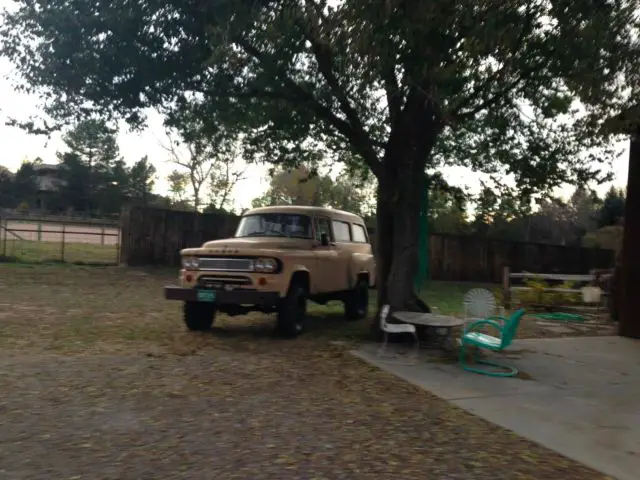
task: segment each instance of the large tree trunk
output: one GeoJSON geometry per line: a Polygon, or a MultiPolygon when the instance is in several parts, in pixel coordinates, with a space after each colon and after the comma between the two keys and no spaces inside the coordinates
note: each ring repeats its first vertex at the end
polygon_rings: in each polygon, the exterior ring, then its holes
{"type": "Polygon", "coordinates": [[[419,235],[419,218],[421,203],[423,179],[423,168],[407,165],[407,169],[396,170],[396,165],[392,165],[386,175],[379,180],[377,211],[377,248],[378,296],[380,305],[388,304],[394,309],[407,309],[415,306],[414,281],[417,271],[419,235]]]}
{"type": "Polygon", "coordinates": [[[631,137],[629,157],[629,168],[624,221],[624,233],[621,264],[616,270],[616,276],[619,277],[617,285],[619,287],[616,293],[619,310],[619,334],[625,337],[640,338],[640,321],[637,311],[637,303],[640,281],[640,251],[637,246],[640,241],[640,223],[638,213],[633,214],[640,209],[640,124],[631,137]]]}
{"type": "Polygon", "coordinates": [[[394,142],[390,142],[382,164],[382,169],[378,177],[378,188],[376,242],[377,283],[378,297],[378,311],[372,323],[372,332],[376,338],[380,338],[379,317],[379,310],[382,305],[389,304],[392,311],[402,310],[413,311],[429,311],[429,307],[419,299],[414,289],[414,282],[417,274],[419,250],[420,215],[425,186],[425,169],[439,130],[435,125],[429,130],[421,130],[414,125],[394,142]]]}

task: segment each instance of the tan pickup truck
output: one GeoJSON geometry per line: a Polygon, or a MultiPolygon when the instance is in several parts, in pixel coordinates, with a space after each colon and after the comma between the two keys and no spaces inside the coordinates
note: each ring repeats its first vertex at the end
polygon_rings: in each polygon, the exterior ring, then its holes
{"type": "Polygon", "coordinates": [[[359,216],[335,209],[303,206],[275,206],[253,209],[243,215],[233,238],[206,242],[201,247],[184,249],[180,252],[182,265],[179,275],[179,286],[165,286],[165,299],[184,301],[184,320],[189,331],[210,330],[217,312],[233,316],[255,311],[277,314],[277,327],[282,336],[293,337],[299,335],[305,328],[307,300],[322,304],[332,300],[344,301],[346,319],[354,320],[366,317],[368,312],[368,294],[375,281],[375,262],[365,224],[359,216]]]}

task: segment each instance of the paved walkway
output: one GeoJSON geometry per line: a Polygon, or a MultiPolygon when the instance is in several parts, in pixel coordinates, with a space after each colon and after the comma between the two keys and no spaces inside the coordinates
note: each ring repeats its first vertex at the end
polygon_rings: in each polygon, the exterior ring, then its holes
{"type": "Polygon", "coordinates": [[[378,360],[375,355],[376,345],[364,345],[355,355],[439,396],[466,410],[619,480],[637,480],[640,472],[640,342],[619,337],[584,337],[517,341],[509,354],[502,355],[502,361],[516,366],[531,379],[509,378],[495,378],[464,372],[455,364],[425,356],[417,366],[402,366],[378,360]]]}

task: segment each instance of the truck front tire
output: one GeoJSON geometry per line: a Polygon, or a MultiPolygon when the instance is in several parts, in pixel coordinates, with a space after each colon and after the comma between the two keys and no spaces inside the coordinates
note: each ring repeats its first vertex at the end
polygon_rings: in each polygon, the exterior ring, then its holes
{"type": "Polygon", "coordinates": [[[211,329],[216,312],[215,306],[211,303],[195,302],[185,302],[183,306],[184,321],[189,331],[207,331],[211,329]]]}
{"type": "Polygon", "coordinates": [[[305,327],[306,319],[307,292],[302,282],[294,281],[289,288],[287,295],[283,298],[278,310],[277,325],[277,329],[280,334],[287,338],[292,338],[296,337],[302,333],[305,327]]]}
{"type": "Polygon", "coordinates": [[[344,302],[345,308],[345,316],[347,320],[359,320],[367,317],[369,300],[369,281],[365,278],[360,278],[353,289],[349,291],[344,302]]]}

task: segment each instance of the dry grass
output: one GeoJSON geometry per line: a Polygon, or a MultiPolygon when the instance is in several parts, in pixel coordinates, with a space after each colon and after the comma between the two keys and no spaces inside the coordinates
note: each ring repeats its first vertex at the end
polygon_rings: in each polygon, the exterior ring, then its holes
{"type": "MultiPolygon", "coordinates": [[[[215,337],[191,334],[183,330],[180,303],[162,300],[162,286],[175,280],[175,272],[171,270],[146,270],[111,267],[40,266],[34,265],[0,265],[0,346],[6,349],[63,352],[163,351],[169,353],[193,352],[208,346],[226,346],[229,341],[250,343],[275,341],[273,331],[274,317],[257,313],[232,319],[220,314],[215,321],[215,337]]],[[[341,302],[331,302],[326,306],[310,305],[309,333],[298,340],[298,343],[314,342],[318,339],[363,340],[369,335],[370,320],[345,322],[342,315],[343,309],[341,302]]],[[[468,286],[449,282],[432,282],[422,296],[444,313],[461,315],[462,297],[468,286]]],[[[532,317],[525,317],[518,333],[518,338],[531,338],[565,336],[569,334],[555,332],[539,325],[532,317]]],[[[589,335],[610,334],[610,330],[588,325],[569,325],[573,335],[585,334],[589,335]]],[[[374,313],[375,295],[372,295],[370,312],[374,313]]]]}
{"type": "Polygon", "coordinates": [[[0,266],[0,410],[4,422],[0,434],[0,469],[3,479],[79,478],[122,479],[160,478],[167,479],[391,479],[595,479],[604,477],[467,413],[426,392],[417,389],[350,356],[344,349],[328,345],[327,339],[359,333],[366,323],[345,326],[336,306],[315,309],[310,333],[292,342],[273,338],[270,317],[255,315],[232,320],[220,318],[214,333],[186,334],[180,319],[180,304],[162,300],[162,285],[174,278],[174,272],[157,272],[111,268],[0,266]]]}
{"type": "Polygon", "coordinates": [[[61,262],[74,264],[93,265],[117,265],[118,257],[119,229],[114,227],[88,224],[66,224],[62,223],[18,221],[12,220],[1,225],[0,232],[0,259],[16,262],[37,263],[56,263],[61,262]]]}
{"type": "Polygon", "coordinates": [[[5,245],[0,240],[0,259],[4,258],[7,261],[29,263],[67,263],[81,265],[115,265],[118,261],[118,246],[114,244],[108,244],[72,243],[68,242],[62,243],[38,241],[20,240],[8,238],[5,245]]]}

